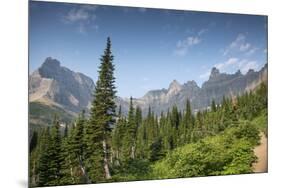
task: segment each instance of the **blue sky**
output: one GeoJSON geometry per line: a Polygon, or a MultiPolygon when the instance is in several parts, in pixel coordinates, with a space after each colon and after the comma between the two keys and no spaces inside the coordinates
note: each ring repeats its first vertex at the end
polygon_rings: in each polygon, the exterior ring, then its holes
{"type": "Polygon", "coordinates": [[[48,56],[58,59],[62,65],[78,72],[82,72],[97,81],[97,68],[100,63],[99,59],[105,47],[107,37],[110,36],[112,41],[112,51],[115,57],[114,62],[116,69],[115,73],[118,95],[124,97],[141,97],[149,90],[167,88],[171,82],[175,79],[182,84],[190,80],[195,80],[199,86],[208,79],[212,67],[216,67],[222,72],[233,73],[240,69],[244,74],[250,69],[259,70],[267,61],[267,17],[262,16],[214,13],[158,9],[136,8],[60,3],[38,2],[30,2],[29,37],[29,57],[30,73],[39,67],[48,56]]]}

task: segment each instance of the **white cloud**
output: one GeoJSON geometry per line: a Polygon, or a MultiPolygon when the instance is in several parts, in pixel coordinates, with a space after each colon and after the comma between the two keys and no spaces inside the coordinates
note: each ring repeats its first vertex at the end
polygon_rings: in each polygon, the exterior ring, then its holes
{"type": "Polygon", "coordinates": [[[199,43],[200,43],[201,39],[200,39],[197,37],[188,37],[187,40],[184,41],[184,43],[185,43],[189,46],[195,45],[199,43]]]}
{"type": "Polygon", "coordinates": [[[255,61],[241,60],[243,61],[240,61],[238,66],[242,73],[244,74],[248,72],[250,70],[248,69],[258,70],[260,68],[259,64],[255,61]]]}
{"type": "Polygon", "coordinates": [[[248,42],[246,36],[242,34],[239,34],[235,39],[235,40],[230,43],[223,51],[223,56],[230,55],[232,55],[234,53],[241,52],[246,55],[251,55],[255,53],[257,49],[257,48],[253,46],[253,45],[248,42]]]}
{"type": "Polygon", "coordinates": [[[240,49],[240,51],[246,51],[252,46],[248,43],[244,43],[246,44],[241,44],[240,49]]]}
{"type": "Polygon", "coordinates": [[[89,18],[89,13],[85,11],[82,9],[77,9],[79,10],[73,9],[71,10],[69,11],[71,12],[67,12],[69,13],[65,16],[65,20],[68,22],[74,22],[86,20],[89,18]]]}
{"type": "Polygon", "coordinates": [[[238,63],[239,59],[237,58],[230,58],[225,62],[217,64],[215,64],[215,67],[222,71],[223,71],[229,67],[234,65],[238,63]]]}
{"type": "Polygon", "coordinates": [[[217,68],[222,72],[234,73],[235,72],[238,70],[240,70],[243,74],[247,73],[249,69],[259,70],[257,69],[260,67],[257,61],[254,61],[246,59],[240,59],[232,57],[233,58],[230,58],[226,61],[225,62],[214,65],[217,68]]]}
{"type": "Polygon", "coordinates": [[[174,54],[180,56],[184,56],[192,46],[198,45],[202,40],[202,35],[203,35],[209,30],[206,28],[202,28],[201,30],[195,31],[195,29],[193,28],[188,28],[186,31],[190,36],[187,37],[182,40],[179,40],[176,45],[176,49],[174,50],[174,54]]]}
{"type": "Polygon", "coordinates": [[[203,79],[207,79],[210,75],[211,71],[210,70],[206,72],[200,75],[199,74],[199,78],[203,79]]]}
{"type": "Polygon", "coordinates": [[[244,42],[246,38],[243,34],[239,34],[235,40],[230,44],[230,48],[234,48],[238,46],[244,42]]]}
{"type": "Polygon", "coordinates": [[[190,36],[182,40],[180,40],[177,42],[176,49],[174,52],[176,55],[183,56],[185,55],[190,47],[198,44],[202,41],[201,40],[199,37],[195,36],[190,36]]]}
{"type": "Polygon", "coordinates": [[[86,33],[87,29],[90,28],[94,29],[96,32],[98,28],[98,26],[95,22],[96,18],[95,11],[97,8],[97,6],[83,5],[72,9],[65,15],[63,17],[62,21],[67,24],[70,24],[77,25],[77,31],[80,33],[86,33]],[[90,26],[92,27],[87,27],[90,26]]]}
{"type": "Polygon", "coordinates": [[[205,28],[204,28],[202,29],[198,32],[198,36],[200,36],[204,34],[209,30],[205,28]]]}
{"type": "Polygon", "coordinates": [[[258,49],[259,48],[254,47],[256,48],[252,48],[245,54],[249,56],[255,53],[258,49]]]}

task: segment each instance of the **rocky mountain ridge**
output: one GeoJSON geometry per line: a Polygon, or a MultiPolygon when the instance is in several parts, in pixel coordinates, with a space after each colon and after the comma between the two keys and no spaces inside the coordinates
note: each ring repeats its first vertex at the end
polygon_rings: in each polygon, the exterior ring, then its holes
{"type": "Polygon", "coordinates": [[[198,110],[203,109],[210,106],[212,100],[216,100],[216,103],[220,103],[224,97],[230,97],[240,95],[248,91],[253,89],[262,82],[267,82],[267,64],[265,64],[263,68],[259,71],[255,71],[251,69],[244,75],[242,74],[240,70],[233,74],[221,73],[216,67],[212,68],[211,73],[208,80],[203,83],[201,89],[195,81],[189,81],[181,85],[175,80],[171,83],[168,89],[156,90],[149,91],[144,97],[135,100],[135,104],[142,107],[143,111],[147,111],[149,105],[158,115],[163,111],[165,112],[174,105],[175,105],[182,110],[185,108],[187,98],[190,100],[193,110],[198,110]]]}
{"type": "MultiPolygon", "coordinates": [[[[213,99],[218,103],[222,100],[223,96],[228,97],[239,95],[247,91],[254,89],[257,85],[263,81],[267,81],[267,64],[266,64],[260,71],[249,70],[244,76],[239,70],[233,74],[221,73],[216,67],[212,68],[211,73],[208,80],[202,84],[200,88],[194,80],[181,84],[177,80],[173,80],[167,89],[154,90],[148,91],[142,98],[136,98],[133,100],[134,104],[141,107],[144,115],[147,113],[149,106],[156,114],[160,115],[161,111],[166,112],[174,105],[183,111],[187,98],[190,100],[192,108],[196,110],[202,109],[208,107],[213,99]]],[[[79,113],[83,109],[89,109],[95,87],[94,82],[91,78],[81,73],[76,73],[65,67],[61,66],[59,61],[49,57],[44,62],[41,67],[32,73],[29,78],[29,96],[30,102],[38,102],[43,103],[46,105],[54,105],[75,114],[79,113]]],[[[122,105],[123,113],[127,114],[129,103],[129,99],[124,99],[117,96],[116,101],[117,106],[122,105]]]]}

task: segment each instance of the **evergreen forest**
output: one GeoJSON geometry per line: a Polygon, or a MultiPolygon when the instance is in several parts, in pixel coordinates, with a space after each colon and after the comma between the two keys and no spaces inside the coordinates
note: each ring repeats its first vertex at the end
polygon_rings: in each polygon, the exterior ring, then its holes
{"type": "Polygon", "coordinates": [[[105,50],[100,59],[100,65],[98,69],[98,78],[89,114],[83,110],[76,119],[62,127],[60,114],[54,114],[50,126],[43,127],[32,132],[29,148],[29,187],[101,183],[143,180],[221,175],[242,174],[254,172],[252,166],[257,160],[253,149],[259,145],[261,134],[267,135],[267,83],[263,83],[254,89],[238,96],[226,97],[219,103],[213,100],[209,108],[195,112],[191,107],[190,100],[186,97],[185,110],[179,110],[177,106],[171,106],[167,112],[163,112],[158,116],[150,107],[148,113],[144,114],[139,106],[135,106],[133,97],[130,98],[129,112],[126,116],[122,111],[122,107],[115,104],[116,93],[118,88],[116,88],[114,75],[115,67],[110,37],[108,38],[105,50]]]}

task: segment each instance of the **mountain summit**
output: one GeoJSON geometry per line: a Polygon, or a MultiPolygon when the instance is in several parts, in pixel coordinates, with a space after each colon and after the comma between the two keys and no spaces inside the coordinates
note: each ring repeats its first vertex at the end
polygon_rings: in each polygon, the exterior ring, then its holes
{"type": "Polygon", "coordinates": [[[173,80],[170,84],[168,90],[168,95],[173,95],[179,92],[182,88],[182,87],[178,81],[177,80],[173,80]]]}
{"type": "Polygon", "coordinates": [[[69,69],[65,67],[61,66],[59,61],[50,57],[48,57],[43,63],[41,67],[33,72],[30,76],[29,83],[29,96],[30,102],[37,101],[49,105],[54,105],[73,112],[79,112],[83,109],[88,107],[92,98],[92,94],[95,86],[93,80],[89,77],[81,73],[74,72],[69,69]]]}
{"type": "Polygon", "coordinates": [[[212,79],[218,77],[220,75],[220,71],[215,67],[213,67],[211,71],[211,73],[209,79],[212,79]]]}

